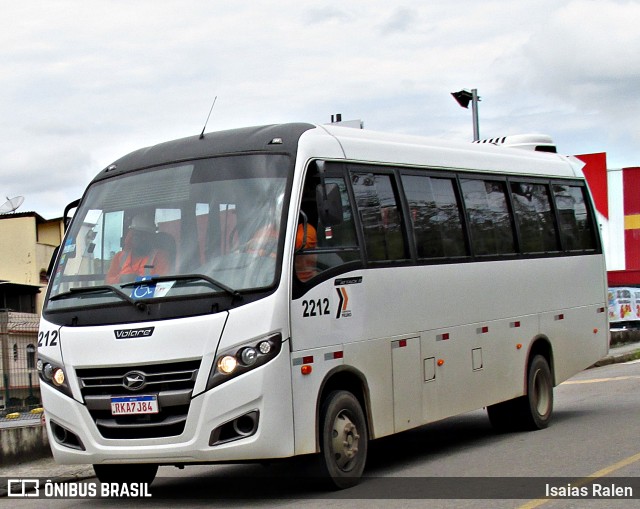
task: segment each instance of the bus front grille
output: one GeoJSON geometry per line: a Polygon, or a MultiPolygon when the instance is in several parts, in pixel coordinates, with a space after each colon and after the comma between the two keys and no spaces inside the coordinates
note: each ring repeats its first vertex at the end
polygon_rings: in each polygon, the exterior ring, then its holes
{"type": "Polygon", "coordinates": [[[183,431],[185,426],[193,389],[197,377],[200,360],[161,364],[100,368],[85,368],[76,370],[84,401],[101,435],[109,439],[132,439],[155,438],[180,435],[183,431]],[[154,414],[128,415],[111,415],[111,397],[151,395],[157,396],[159,412],[154,414]]]}

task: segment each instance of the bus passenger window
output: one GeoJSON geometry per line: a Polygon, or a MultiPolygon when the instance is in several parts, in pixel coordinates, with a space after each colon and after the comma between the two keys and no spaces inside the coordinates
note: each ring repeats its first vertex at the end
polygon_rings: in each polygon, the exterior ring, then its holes
{"type": "Polygon", "coordinates": [[[447,178],[436,178],[419,175],[402,175],[402,181],[409,206],[415,239],[418,258],[424,259],[462,257],[468,255],[466,246],[459,205],[455,191],[454,180],[447,178]]]}
{"type": "Polygon", "coordinates": [[[563,248],[568,251],[595,250],[596,246],[595,235],[593,229],[591,217],[586,202],[584,194],[585,190],[584,186],[556,185],[552,186],[559,217],[561,238],[562,238],[563,248]]]}
{"type": "Polygon", "coordinates": [[[515,215],[519,227],[521,250],[524,254],[554,252],[559,251],[558,239],[554,213],[552,208],[548,186],[543,184],[537,184],[513,182],[511,186],[515,215]]]}
{"type": "Polygon", "coordinates": [[[478,256],[487,255],[503,255],[515,253],[514,233],[506,195],[506,183],[502,181],[471,179],[461,179],[461,185],[471,233],[471,240],[474,254],[478,256]]]}
{"type": "Polygon", "coordinates": [[[408,258],[407,251],[403,236],[401,216],[397,203],[390,175],[353,172],[351,178],[360,218],[363,226],[368,261],[404,260],[408,258]]]}

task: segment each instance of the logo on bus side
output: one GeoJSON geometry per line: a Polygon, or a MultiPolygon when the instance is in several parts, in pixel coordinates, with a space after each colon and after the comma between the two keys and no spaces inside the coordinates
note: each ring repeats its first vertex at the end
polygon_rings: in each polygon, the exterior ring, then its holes
{"type": "Polygon", "coordinates": [[[349,297],[346,288],[342,287],[335,289],[338,293],[339,299],[338,311],[337,309],[336,320],[342,317],[344,318],[352,316],[352,312],[348,307],[349,297]]]}
{"type": "Polygon", "coordinates": [[[344,286],[355,284],[361,284],[363,279],[361,276],[345,278],[336,279],[334,283],[335,284],[339,299],[339,303],[335,319],[351,317],[352,313],[348,306],[349,302],[349,298],[347,290],[344,286]]]}
{"type": "Polygon", "coordinates": [[[154,331],[154,327],[145,327],[147,328],[125,329],[119,330],[115,330],[114,332],[116,339],[128,339],[146,337],[150,337],[154,331]]]}

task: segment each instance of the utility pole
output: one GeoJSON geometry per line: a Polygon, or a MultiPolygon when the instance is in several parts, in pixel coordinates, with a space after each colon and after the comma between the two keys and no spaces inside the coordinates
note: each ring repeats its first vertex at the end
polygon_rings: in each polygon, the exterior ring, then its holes
{"type": "Polygon", "coordinates": [[[479,127],[478,104],[480,100],[476,89],[472,89],[470,93],[467,89],[462,90],[451,94],[456,100],[461,107],[468,109],[469,101],[472,105],[473,136],[473,141],[479,141],[479,127]]]}

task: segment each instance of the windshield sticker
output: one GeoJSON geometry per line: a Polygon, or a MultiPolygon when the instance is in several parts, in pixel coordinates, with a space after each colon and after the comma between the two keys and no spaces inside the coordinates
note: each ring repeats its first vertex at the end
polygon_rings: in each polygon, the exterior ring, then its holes
{"type": "Polygon", "coordinates": [[[156,284],[155,292],[154,297],[159,298],[157,297],[162,297],[166,296],[166,295],[175,283],[175,281],[171,281],[167,282],[160,282],[156,284]]]}
{"type": "Polygon", "coordinates": [[[152,277],[150,276],[144,276],[136,278],[136,282],[139,282],[143,283],[135,286],[132,291],[130,297],[133,299],[140,299],[153,298],[155,293],[156,283],[145,284],[143,282],[152,277]]]}
{"type": "Polygon", "coordinates": [[[74,252],[76,249],[76,247],[75,242],[74,244],[72,240],[67,240],[63,249],[63,253],[66,254],[74,252]]]}
{"type": "Polygon", "coordinates": [[[148,284],[143,282],[157,276],[143,276],[137,278],[136,282],[142,283],[135,286],[129,296],[134,299],[140,299],[157,298],[166,296],[170,289],[172,288],[176,281],[161,282],[155,283],[152,282],[148,284]]]}

